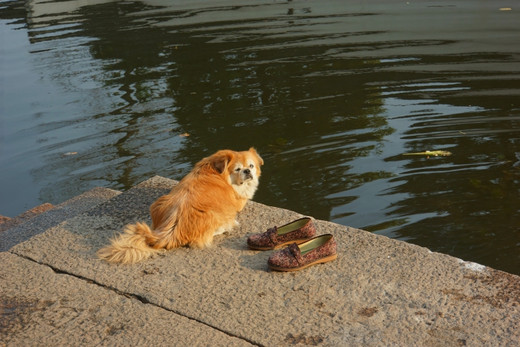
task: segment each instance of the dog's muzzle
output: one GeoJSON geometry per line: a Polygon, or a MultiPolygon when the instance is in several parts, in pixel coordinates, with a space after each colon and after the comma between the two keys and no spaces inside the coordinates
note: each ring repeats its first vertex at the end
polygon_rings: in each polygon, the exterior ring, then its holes
{"type": "Polygon", "coordinates": [[[245,169],[243,172],[244,176],[246,180],[249,179],[253,179],[253,176],[250,170],[251,169],[245,169]]]}

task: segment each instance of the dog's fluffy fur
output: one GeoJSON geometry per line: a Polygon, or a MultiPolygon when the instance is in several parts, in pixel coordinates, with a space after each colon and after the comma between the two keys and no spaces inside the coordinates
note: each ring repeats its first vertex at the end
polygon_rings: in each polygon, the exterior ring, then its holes
{"type": "Polygon", "coordinates": [[[151,227],[144,223],[139,222],[125,227],[124,233],[111,240],[111,245],[100,249],[97,254],[100,258],[109,262],[120,263],[133,263],[143,260],[160,251],[185,246],[191,246],[201,248],[211,245],[214,236],[230,230],[234,226],[238,224],[235,219],[237,212],[241,211],[248,200],[252,198],[257,188],[261,171],[260,167],[264,162],[253,147],[247,151],[237,152],[229,150],[221,150],[197,163],[191,172],[174,187],[169,194],[162,196],[151,205],[150,210],[152,221],[151,227]]]}

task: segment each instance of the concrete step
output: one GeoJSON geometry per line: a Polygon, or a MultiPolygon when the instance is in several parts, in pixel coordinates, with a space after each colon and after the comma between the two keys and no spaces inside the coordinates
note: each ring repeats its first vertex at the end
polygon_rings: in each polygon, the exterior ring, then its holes
{"type": "Polygon", "coordinates": [[[42,213],[54,208],[54,205],[49,203],[45,203],[32,208],[17,216],[12,218],[0,215],[0,233],[10,228],[21,224],[33,218],[42,213]]]}
{"type": "Polygon", "coordinates": [[[135,297],[122,295],[114,291],[76,277],[53,271],[50,267],[38,264],[8,252],[1,252],[0,257],[0,278],[8,280],[8,286],[0,285],[0,346],[185,346],[251,346],[243,341],[162,308],[144,303],[135,297]]]}
{"type": "Polygon", "coordinates": [[[3,229],[0,233],[0,251],[6,251],[15,245],[43,232],[52,227],[66,220],[89,210],[102,203],[107,201],[121,193],[112,189],[102,188],[95,188],[68,200],[58,205],[45,204],[30,210],[17,217],[10,219],[3,224],[3,229]]]}
{"type": "MultiPolygon", "coordinates": [[[[216,237],[213,247],[205,249],[182,248],[162,253],[148,260],[132,265],[109,264],[96,258],[96,252],[127,224],[139,221],[150,222],[149,206],[156,198],[169,191],[176,182],[160,177],[155,177],[83,213],[70,218],[10,248],[4,262],[9,264],[9,269],[0,273],[0,298],[7,297],[8,312],[21,312],[21,327],[7,331],[2,338],[8,344],[23,345],[31,341],[49,341],[51,334],[54,345],[65,344],[77,336],[78,346],[92,341],[112,345],[148,345],[170,325],[172,334],[180,337],[173,342],[161,342],[157,345],[248,345],[283,346],[296,344],[334,346],[366,345],[371,346],[444,346],[517,345],[520,340],[520,277],[365,231],[320,220],[315,221],[318,234],[332,233],[338,245],[338,259],[293,273],[279,273],[268,270],[267,259],[272,251],[251,251],[246,246],[247,236],[301,217],[297,212],[250,202],[238,216],[239,226],[229,233],[216,237]],[[25,317],[16,304],[38,299],[40,291],[50,304],[40,303],[41,312],[25,317]],[[143,313],[158,327],[135,335],[133,329],[143,323],[143,313]],[[65,277],[78,284],[60,285],[50,293],[46,285],[65,277]],[[46,280],[31,280],[29,276],[39,276],[42,268],[51,269],[46,276],[60,275],[46,280]],[[32,331],[46,314],[46,325],[58,328],[32,331]],[[214,336],[209,340],[193,340],[181,334],[181,328],[191,336],[214,336]],[[27,276],[10,278],[9,273],[23,273],[27,276]],[[103,310],[105,306],[114,310],[113,314],[103,310]],[[24,283],[24,278],[35,285],[24,283]]],[[[145,322],[145,327],[156,327],[145,322]]]]}

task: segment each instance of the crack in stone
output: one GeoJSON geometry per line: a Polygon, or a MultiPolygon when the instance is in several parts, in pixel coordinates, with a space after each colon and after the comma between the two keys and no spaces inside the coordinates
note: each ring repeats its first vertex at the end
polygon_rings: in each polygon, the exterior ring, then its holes
{"type": "Polygon", "coordinates": [[[170,312],[214,329],[227,335],[247,342],[256,346],[262,347],[265,346],[248,338],[234,334],[230,332],[217,327],[195,318],[191,317],[169,308],[164,307],[152,302],[145,297],[137,294],[129,293],[124,292],[116,288],[95,281],[86,277],[65,271],[55,267],[49,264],[38,261],[28,256],[10,251],[10,253],[40,265],[49,267],[51,270],[57,274],[67,275],[87,282],[93,284],[120,295],[140,301],[141,303],[151,305],[157,308],[170,312]]]}

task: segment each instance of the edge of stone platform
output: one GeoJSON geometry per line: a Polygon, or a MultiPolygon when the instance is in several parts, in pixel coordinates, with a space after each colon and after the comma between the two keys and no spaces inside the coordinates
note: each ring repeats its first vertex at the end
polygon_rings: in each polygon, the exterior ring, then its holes
{"type": "Polygon", "coordinates": [[[38,206],[19,215],[7,221],[7,225],[2,228],[2,224],[0,224],[0,251],[6,251],[17,244],[23,242],[36,235],[44,232],[51,227],[59,224],[64,221],[87,211],[107,201],[120,194],[122,192],[102,187],[97,187],[85,192],[57,205],[45,204],[38,206]]]}

